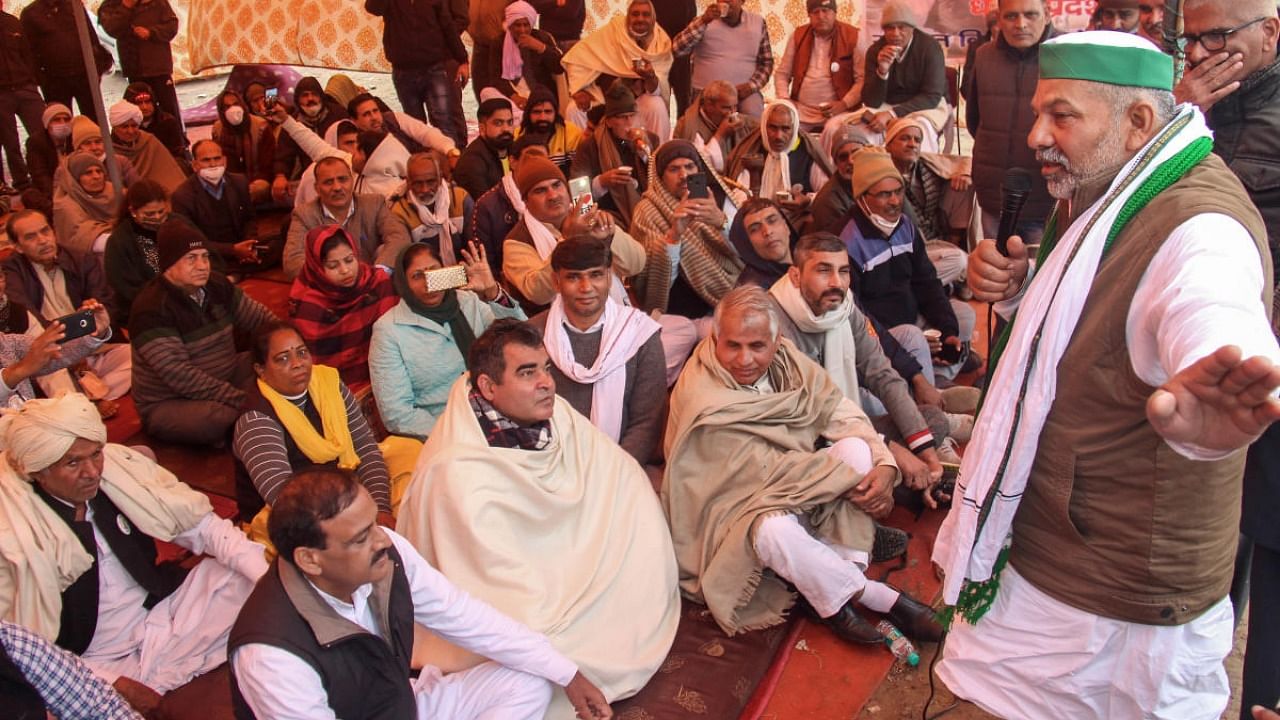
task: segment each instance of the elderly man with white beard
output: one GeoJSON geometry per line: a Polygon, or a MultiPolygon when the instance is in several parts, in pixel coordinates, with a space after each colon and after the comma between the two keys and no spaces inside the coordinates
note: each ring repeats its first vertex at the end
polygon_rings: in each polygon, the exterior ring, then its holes
{"type": "Polygon", "coordinates": [[[1268,322],[1272,275],[1263,222],[1240,183],[1217,156],[1202,113],[1191,105],[1174,106],[1172,60],[1139,36],[1103,31],[1072,34],[1043,43],[1033,107],[1038,115],[1027,142],[1035,150],[1057,208],[1048,223],[1033,272],[1021,239],[1011,238],[1005,256],[988,239],[971,255],[968,278],[976,297],[1016,316],[992,357],[999,358],[956,485],[959,496],[937,539],[933,557],[945,573],[944,600],[955,607],[954,623],[938,675],[956,694],[1001,717],[1147,718],[1219,718],[1228,701],[1229,685],[1222,661],[1232,646],[1233,620],[1229,598],[1239,521],[1244,448],[1280,415],[1273,393],[1280,384],[1279,349],[1268,322]]]}

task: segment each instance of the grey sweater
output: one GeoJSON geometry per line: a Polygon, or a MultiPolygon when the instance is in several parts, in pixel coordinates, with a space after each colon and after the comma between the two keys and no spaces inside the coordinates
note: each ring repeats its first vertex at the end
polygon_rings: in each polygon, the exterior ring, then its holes
{"type": "MultiPolygon", "coordinates": [[[[935,438],[911,395],[906,381],[895,371],[882,350],[878,340],[870,331],[867,317],[855,305],[849,318],[853,333],[856,351],[856,363],[860,384],[883,403],[893,424],[904,439],[904,444],[914,452],[934,446],[935,438]]],[[[802,332],[778,301],[770,296],[779,314],[782,335],[788,338],[807,356],[819,364],[823,364],[825,334],[802,332]]],[[[858,397],[849,399],[859,403],[858,397]]]]}
{"type": "MultiPolygon", "coordinates": [[[[618,444],[642,465],[649,461],[659,441],[664,424],[667,398],[665,358],[659,332],[655,332],[625,365],[626,376],[622,428],[618,444]]],[[[556,392],[580,413],[590,417],[593,394],[593,386],[572,381],[552,363],[552,373],[556,382],[556,392]]],[[[578,363],[588,367],[594,363],[599,353],[603,329],[588,333],[568,332],[570,344],[578,363]]],[[[528,321],[545,334],[548,313],[544,311],[528,321]]]]}

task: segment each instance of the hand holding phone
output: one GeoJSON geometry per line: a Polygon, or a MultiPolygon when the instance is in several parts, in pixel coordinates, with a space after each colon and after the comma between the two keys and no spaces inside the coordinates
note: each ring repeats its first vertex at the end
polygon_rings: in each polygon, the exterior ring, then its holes
{"type": "Polygon", "coordinates": [[[264,96],[264,103],[266,111],[270,111],[278,104],[278,88],[266,88],[264,96]]]}
{"type": "Polygon", "coordinates": [[[691,174],[686,178],[688,198],[699,199],[710,197],[707,174],[698,172],[691,174]]]}
{"type": "Polygon", "coordinates": [[[450,289],[462,287],[467,284],[467,273],[464,265],[459,264],[427,271],[425,275],[428,292],[440,292],[450,289]]]}
{"type": "Polygon", "coordinates": [[[97,329],[94,310],[83,310],[58,318],[56,322],[61,323],[65,329],[64,335],[57,342],[62,343],[94,333],[97,329]]]}

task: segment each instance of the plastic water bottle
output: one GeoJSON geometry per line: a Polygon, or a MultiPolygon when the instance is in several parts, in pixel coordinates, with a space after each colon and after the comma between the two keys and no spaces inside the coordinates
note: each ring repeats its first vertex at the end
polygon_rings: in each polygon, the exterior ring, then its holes
{"type": "Polygon", "coordinates": [[[918,666],[920,658],[910,641],[891,623],[887,620],[881,620],[877,625],[877,629],[882,636],[885,643],[897,659],[904,660],[912,667],[918,666]]]}

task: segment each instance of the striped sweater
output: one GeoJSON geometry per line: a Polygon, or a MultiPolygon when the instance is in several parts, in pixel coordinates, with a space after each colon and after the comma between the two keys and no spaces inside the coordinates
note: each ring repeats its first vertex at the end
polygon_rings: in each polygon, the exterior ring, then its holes
{"type": "Polygon", "coordinates": [[[246,336],[274,316],[266,307],[249,297],[219,273],[213,273],[204,289],[204,296],[200,304],[160,275],[146,285],[135,300],[130,317],[130,333],[133,363],[133,396],[141,413],[158,403],[178,399],[215,401],[238,409],[246,399],[244,391],[230,383],[237,363],[236,334],[246,336]]]}
{"type": "MultiPolygon", "coordinates": [[[[305,467],[294,467],[290,457],[302,455],[267,402],[255,388],[251,388],[251,396],[244,412],[236,422],[232,447],[235,457],[255,488],[267,504],[272,504],[294,473],[305,467]]],[[[389,473],[373,433],[350,390],[343,384],[340,390],[346,409],[347,421],[354,448],[360,460],[355,472],[361,483],[367,489],[380,510],[389,511],[391,499],[389,473]]],[[[319,417],[311,398],[307,395],[295,402],[319,430],[319,417]]]]}

